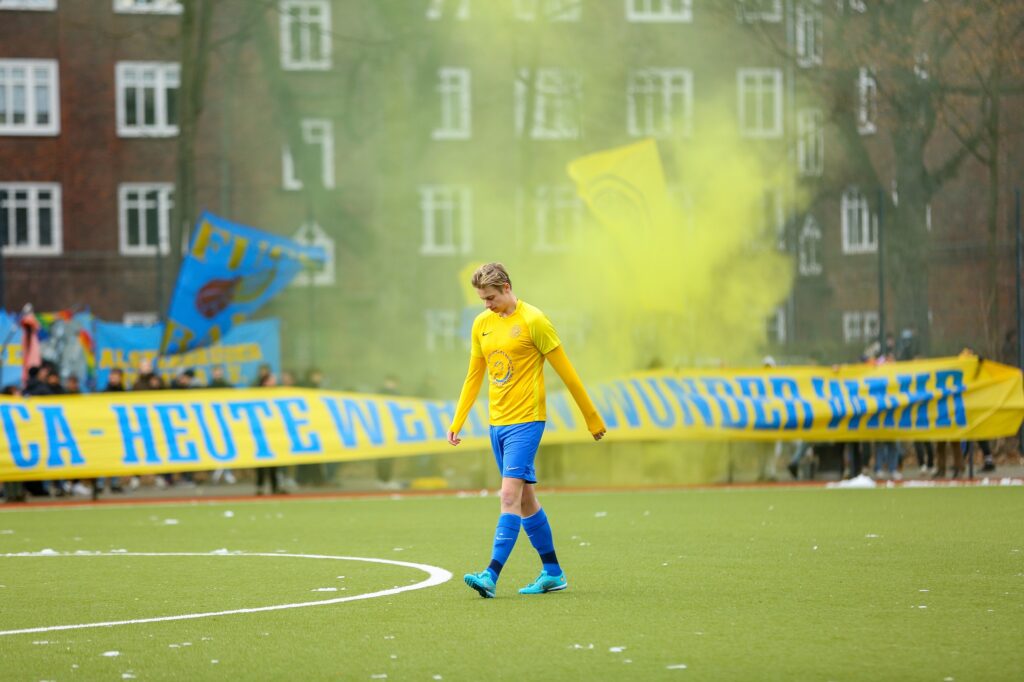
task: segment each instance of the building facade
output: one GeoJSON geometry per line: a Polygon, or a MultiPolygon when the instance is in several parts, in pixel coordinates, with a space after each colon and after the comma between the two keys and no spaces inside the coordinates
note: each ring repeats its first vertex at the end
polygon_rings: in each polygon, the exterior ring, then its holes
{"type": "MultiPolygon", "coordinates": [[[[862,31],[874,8],[858,0],[755,0],[732,3],[695,0],[563,0],[355,2],[336,0],[280,0],[276,3],[212,2],[193,168],[197,208],[328,248],[325,269],[304,274],[268,311],[285,319],[285,365],[323,367],[336,388],[370,389],[400,365],[404,391],[456,390],[466,351],[465,330],[472,301],[457,276],[473,263],[489,260],[554,269],[595,230],[563,167],[583,154],[650,137],[657,139],[667,165],[724,117],[755,154],[787,169],[785,179],[764,194],[763,226],[792,263],[793,291],[767,320],[757,320],[762,352],[802,359],[851,361],[881,332],[914,328],[895,303],[910,280],[898,276],[910,268],[927,267],[928,352],[947,353],[969,344],[993,356],[1014,323],[1009,196],[997,200],[994,234],[981,187],[990,185],[989,167],[969,154],[929,198],[920,247],[924,260],[893,260],[886,237],[901,230],[899,122],[891,116],[886,79],[895,69],[840,41],[842,31],[862,31]]],[[[157,320],[173,286],[172,225],[181,138],[182,45],[183,3],[171,0],[0,0],[0,230],[3,236],[3,302],[8,309],[88,307],[101,319],[157,320]]],[[[588,342],[588,324],[566,299],[545,307],[573,342],[588,342]]],[[[996,149],[1006,187],[1020,180],[1022,137],[1007,133],[996,149]]],[[[957,155],[957,135],[939,131],[926,142],[928,160],[957,155]]],[[[670,186],[685,206],[685,179],[669,178],[670,186]]],[[[1021,104],[1011,94],[999,103],[1008,114],[1021,104]]],[[[923,57],[918,78],[929,78],[923,57]]]]}

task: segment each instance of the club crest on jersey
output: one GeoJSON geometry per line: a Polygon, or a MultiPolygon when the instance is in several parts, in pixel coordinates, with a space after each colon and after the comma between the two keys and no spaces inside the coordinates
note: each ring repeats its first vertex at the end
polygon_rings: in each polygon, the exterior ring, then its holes
{"type": "Polygon", "coordinates": [[[513,375],[513,365],[510,357],[504,351],[496,350],[491,353],[487,359],[489,370],[490,379],[492,383],[497,386],[502,386],[508,383],[511,379],[513,375]]]}
{"type": "Polygon", "coordinates": [[[514,325],[509,331],[509,338],[518,338],[521,333],[521,329],[520,325],[514,325]]]}

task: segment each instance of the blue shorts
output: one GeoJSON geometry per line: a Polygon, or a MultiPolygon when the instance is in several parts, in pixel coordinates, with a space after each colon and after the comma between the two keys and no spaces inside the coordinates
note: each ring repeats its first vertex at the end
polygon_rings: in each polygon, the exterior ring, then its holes
{"type": "Polygon", "coordinates": [[[534,461],[545,427],[545,422],[537,421],[501,426],[490,426],[490,435],[492,448],[499,471],[502,477],[522,479],[528,483],[536,483],[536,476],[534,461]]]}

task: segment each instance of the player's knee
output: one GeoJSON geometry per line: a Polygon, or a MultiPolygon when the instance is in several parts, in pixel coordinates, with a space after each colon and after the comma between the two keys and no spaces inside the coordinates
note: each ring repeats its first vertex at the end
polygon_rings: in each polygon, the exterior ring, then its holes
{"type": "Polygon", "coordinates": [[[517,507],[521,504],[522,496],[522,488],[507,487],[503,487],[500,493],[500,500],[503,508],[508,508],[517,507]]]}

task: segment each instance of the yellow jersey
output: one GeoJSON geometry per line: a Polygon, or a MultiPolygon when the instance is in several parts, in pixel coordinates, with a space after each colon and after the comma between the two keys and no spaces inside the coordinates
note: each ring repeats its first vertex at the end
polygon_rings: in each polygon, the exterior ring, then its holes
{"type": "Polygon", "coordinates": [[[471,357],[485,359],[487,374],[490,424],[498,426],[546,420],[544,373],[544,356],[558,347],[561,343],[549,319],[537,308],[519,299],[513,313],[504,317],[487,309],[475,318],[472,328],[471,357]]]}

